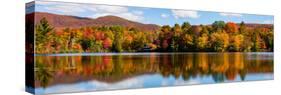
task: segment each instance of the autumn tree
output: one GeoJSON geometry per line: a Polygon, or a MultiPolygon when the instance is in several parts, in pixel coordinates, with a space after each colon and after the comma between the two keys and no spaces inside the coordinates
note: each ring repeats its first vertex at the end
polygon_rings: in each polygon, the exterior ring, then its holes
{"type": "Polygon", "coordinates": [[[165,25],[161,27],[161,31],[159,35],[159,37],[161,45],[161,49],[164,51],[170,50],[168,49],[172,47],[170,47],[171,45],[172,36],[171,27],[169,25],[165,25]]]}
{"type": "Polygon", "coordinates": [[[182,29],[180,25],[179,24],[175,24],[175,25],[172,29],[173,35],[171,45],[172,50],[174,51],[178,51],[179,46],[180,42],[179,44],[180,40],[180,36],[182,33],[182,29]]]}
{"type": "Polygon", "coordinates": [[[225,22],[223,21],[215,21],[212,25],[212,26],[214,30],[211,32],[222,31],[223,30],[225,26],[225,22]]]}
{"type": "Polygon", "coordinates": [[[208,35],[204,33],[204,35],[203,33],[200,37],[199,35],[197,42],[198,40],[197,44],[198,43],[196,47],[201,50],[202,50],[206,49],[209,41],[209,39],[208,35]]]}
{"type": "Polygon", "coordinates": [[[244,22],[242,21],[239,26],[239,32],[240,34],[244,34],[245,33],[247,28],[244,22]]]}
{"type": "Polygon", "coordinates": [[[104,44],[102,40],[96,40],[92,42],[92,46],[90,50],[92,52],[104,52],[103,48],[103,44],[104,44]]]}
{"type": "Polygon", "coordinates": [[[242,51],[242,46],[244,45],[242,45],[244,41],[244,36],[240,34],[237,34],[239,35],[235,35],[233,38],[233,44],[232,42],[233,47],[233,50],[236,51],[242,51]]]}
{"type": "Polygon", "coordinates": [[[63,42],[64,45],[62,45],[66,47],[64,47],[67,53],[68,52],[80,51],[81,50],[75,50],[72,48],[76,47],[76,49],[78,48],[76,46],[80,47],[78,43],[78,42],[81,38],[83,34],[82,33],[82,32],[76,29],[65,28],[62,32],[63,32],[60,38],[62,38],[63,42]]]}
{"type": "Polygon", "coordinates": [[[112,40],[108,37],[104,39],[103,42],[103,48],[107,49],[110,48],[111,48],[112,44],[112,40]]]}
{"type": "Polygon", "coordinates": [[[195,38],[190,34],[186,33],[184,35],[183,33],[182,40],[183,47],[180,47],[184,50],[182,51],[192,51],[192,48],[194,45],[193,41],[194,43],[193,39],[195,38]]]}
{"type": "Polygon", "coordinates": [[[184,22],[181,27],[182,29],[182,31],[188,31],[189,30],[191,26],[189,22],[184,22]]]}
{"type": "MultiPolygon", "coordinates": [[[[144,47],[147,42],[146,36],[145,33],[141,32],[136,32],[138,33],[135,33],[134,37],[133,35],[134,40],[132,42],[132,48],[135,50],[140,50],[144,47]]],[[[130,37],[127,38],[129,39],[126,39],[128,42],[126,42],[127,44],[130,40],[130,37]]]]}
{"type": "Polygon", "coordinates": [[[84,52],[90,51],[89,50],[92,45],[92,41],[89,39],[84,39],[80,40],[80,43],[84,52]]]}
{"type": "Polygon", "coordinates": [[[195,39],[196,39],[194,43],[195,45],[196,50],[199,51],[208,51],[209,46],[208,42],[209,44],[209,31],[207,26],[201,25],[200,26],[201,29],[198,31],[201,31],[197,34],[199,35],[194,38],[195,39]]]}
{"type": "Polygon", "coordinates": [[[132,34],[130,33],[126,33],[124,37],[124,41],[123,46],[125,50],[131,51],[133,49],[133,45],[132,47],[133,44],[133,41],[137,40],[136,39],[135,40],[132,32],[132,34]]]}
{"type": "Polygon", "coordinates": [[[42,18],[39,23],[39,24],[36,25],[36,29],[35,36],[36,36],[35,41],[36,46],[35,47],[36,52],[44,51],[45,44],[47,40],[47,36],[48,38],[47,33],[48,33],[52,31],[53,31],[54,28],[49,24],[46,18],[42,18]]]}
{"type": "Polygon", "coordinates": [[[215,32],[217,33],[212,33],[210,37],[211,37],[210,42],[211,40],[211,46],[215,52],[216,51],[222,52],[226,51],[227,48],[229,44],[229,35],[227,33],[223,32],[215,32]]]}
{"type": "Polygon", "coordinates": [[[208,26],[200,25],[202,29],[201,30],[200,35],[206,34],[209,35],[210,31],[209,32],[209,27],[208,26]]]}
{"type": "Polygon", "coordinates": [[[191,24],[188,22],[184,22],[181,26],[182,33],[181,33],[179,41],[178,50],[181,51],[186,51],[187,48],[187,44],[188,46],[191,45],[186,43],[190,43],[188,41],[192,39],[191,37],[189,40],[190,34],[188,34],[189,31],[191,27],[191,24]]]}
{"type": "Polygon", "coordinates": [[[274,38],[273,33],[274,35],[273,31],[269,31],[265,39],[265,41],[269,50],[269,51],[273,51],[274,43],[274,38]]]}
{"type": "Polygon", "coordinates": [[[261,44],[260,43],[261,39],[259,33],[255,32],[254,33],[252,39],[252,41],[253,45],[251,50],[255,52],[260,50],[260,46],[261,44]]]}
{"type": "Polygon", "coordinates": [[[79,30],[83,31],[82,37],[84,38],[82,39],[80,39],[79,42],[84,52],[90,51],[89,50],[89,49],[91,46],[92,45],[91,41],[92,37],[93,39],[92,30],[88,28],[82,28],[79,30]]]}
{"type": "Polygon", "coordinates": [[[232,33],[234,33],[238,32],[238,28],[236,24],[237,23],[229,22],[225,25],[225,28],[226,32],[234,34],[232,33]]]}
{"type": "Polygon", "coordinates": [[[114,26],[109,28],[114,32],[114,38],[115,38],[113,42],[113,46],[112,47],[113,51],[120,52],[124,51],[123,50],[122,46],[123,42],[123,33],[124,29],[120,26],[114,26]]]}

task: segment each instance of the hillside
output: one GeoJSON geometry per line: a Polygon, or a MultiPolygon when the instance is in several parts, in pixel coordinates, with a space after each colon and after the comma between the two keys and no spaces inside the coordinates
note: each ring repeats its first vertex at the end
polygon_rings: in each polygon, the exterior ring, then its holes
{"type": "MultiPolygon", "coordinates": [[[[50,25],[54,26],[56,28],[64,28],[66,27],[77,28],[89,26],[108,26],[119,25],[127,27],[133,27],[141,31],[156,31],[160,29],[160,26],[153,24],[143,24],[141,23],[128,20],[115,16],[107,16],[101,17],[94,19],[90,18],[78,17],[74,16],[62,15],[54,14],[50,13],[36,12],[35,21],[35,23],[37,23],[44,17],[48,20],[50,25]]],[[[30,13],[32,14],[27,14],[27,17],[34,15],[34,13],[30,13]]]]}

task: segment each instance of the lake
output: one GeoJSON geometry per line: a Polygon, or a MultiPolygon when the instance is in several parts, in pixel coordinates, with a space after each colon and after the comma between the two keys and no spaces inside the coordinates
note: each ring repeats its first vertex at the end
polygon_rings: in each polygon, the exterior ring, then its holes
{"type": "Polygon", "coordinates": [[[35,84],[35,92],[39,94],[57,93],[66,92],[94,91],[103,90],[125,89],[132,88],[145,88],[150,87],[171,86],[214,83],[233,82],[245,81],[266,80],[272,80],[273,78],[274,65],[273,58],[274,57],[273,52],[260,52],[238,53],[240,52],[226,53],[209,52],[205,53],[200,53],[94,53],[72,54],[58,54],[36,55],[35,60],[36,65],[35,66],[36,79],[35,84]]]}

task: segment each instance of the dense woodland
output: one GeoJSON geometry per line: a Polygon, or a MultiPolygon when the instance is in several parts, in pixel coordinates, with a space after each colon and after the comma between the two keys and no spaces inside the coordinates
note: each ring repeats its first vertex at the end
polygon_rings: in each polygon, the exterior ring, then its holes
{"type": "Polygon", "coordinates": [[[164,25],[157,31],[141,31],[133,27],[115,26],[98,26],[86,27],[74,28],[68,27],[70,28],[59,29],[55,28],[49,24],[46,18],[42,18],[36,26],[35,31],[35,53],[41,54],[54,53],[68,53],[91,52],[141,52],[145,51],[154,52],[256,52],[273,51],[273,27],[248,27],[244,22],[238,23],[220,21],[216,21],[210,25],[192,25],[188,22],[184,22],[183,24],[175,24],[174,26],[164,25]]]}

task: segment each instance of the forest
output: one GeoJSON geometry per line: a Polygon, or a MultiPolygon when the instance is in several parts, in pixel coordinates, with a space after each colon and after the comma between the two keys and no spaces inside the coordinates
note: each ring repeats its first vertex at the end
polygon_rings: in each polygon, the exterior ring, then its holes
{"type": "Polygon", "coordinates": [[[84,53],[107,52],[273,52],[273,38],[274,36],[273,27],[248,27],[244,22],[238,23],[231,22],[217,21],[209,25],[192,25],[188,22],[184,22],[183,24],[176,24],[173,26],[168,25],[164,25],[160,27],[159,31],[142,31],[137,29],[133,27],[129,27],[114,25],[116,26],[97,26],[87,27],[73,28],[71,27],[60,29],[54,27],[49,24],[46,18],[42,18],[39,23],[35,25],[35,53],[38,54],[65,53],[84,53]]]}

